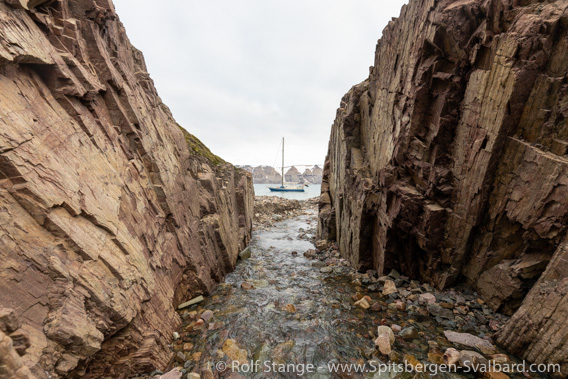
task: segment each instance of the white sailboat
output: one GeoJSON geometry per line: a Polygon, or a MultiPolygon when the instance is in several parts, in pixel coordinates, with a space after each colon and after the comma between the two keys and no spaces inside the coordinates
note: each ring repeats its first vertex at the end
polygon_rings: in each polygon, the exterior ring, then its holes
{"type": "Polygon", "coordinates": [[[268,187],[270,191],[275,192],[305,192],[304,185],[302,184],[293,184],[295,185],[287,184],[285,186],[284,179],[285,178],[284,171],[284,138],[282,138],[282,170],[281,168],[282,179],[281,186],[277,187],[268,187]]]}

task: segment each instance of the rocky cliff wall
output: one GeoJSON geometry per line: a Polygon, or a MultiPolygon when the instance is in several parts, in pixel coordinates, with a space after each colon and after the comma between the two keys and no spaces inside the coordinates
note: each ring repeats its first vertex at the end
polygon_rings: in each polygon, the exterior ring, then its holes
{"type": "Polygon", "coordinates": [[[353,265],[362,269],[374,268],[381,272],[395,267],[411,277],[445,287],[462,280],[475,287],[494,309],[510,314],[517,312],[500,336],[500,341],[516,352],[534,361],[562,362],[564,374],[568,374],[566,307],[568,303],[565,281],[568,271],[563,263],[568,213],[568,1],[468,0],[412,0],[403,8],[399,18],[389,23],[377,45],[375,61],[368,79],[352,88],[342,100],[332,129],[324,173],[318,231],[320,238],[337,239],[342,253],[353,265]],[[539,301],[554,301],[540,310],[539,301]]]}
{"type": "Polygon", "coordinates": [[[0,374],[26,376],[28,366],[35,377],[94,376],[120,377],[166,365],[170,357],[168,343],[180,320],[174,309],[183,300],[207,292],[234,267],[238,253],[248,243],[252,225],[253,193],[251,176],[214,156],[194,137],[180,129],[157,94],[144,63],[142,54],[131,46],[110,0],[53,1],[1,0],[0,9],[0,246],[0,374]]]}

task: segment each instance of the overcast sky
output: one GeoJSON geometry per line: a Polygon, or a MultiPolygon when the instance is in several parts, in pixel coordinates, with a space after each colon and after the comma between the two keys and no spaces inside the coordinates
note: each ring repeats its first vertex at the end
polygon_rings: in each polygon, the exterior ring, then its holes
{"type": "Polygon", "coordinates": [[[374,60],[375,45],[388,21],[399,15],[403,0],[199,0],[114,0],[116,9],[132,43],[144,53],[149,72],[164,103],[169,106],[178,123],[200,139],[216,154],[235,164],[274,165],[281,138],[286,137],[286,164],[322,164],[325,158],[331,126],[342,97],[351,87],[365,79],[374,60]]]}

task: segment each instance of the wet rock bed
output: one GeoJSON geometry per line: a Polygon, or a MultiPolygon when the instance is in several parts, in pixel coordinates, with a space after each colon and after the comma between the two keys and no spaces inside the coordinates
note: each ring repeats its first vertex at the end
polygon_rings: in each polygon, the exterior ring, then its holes
{"type": "Polygon", "coordinates": [[[330,369],[329,363],[356,364],[377,367],[378,363],[407,363],[419,370],[426,364],[454,364],[462,366],[472,363],[486,363],[490,360],[501,364],[517,360],[492,344],[491,336],[507,321],[507,317],[493,312],[475,293],[467,288],[457,288],[441,292],[425,284],[414,281],[394,271],[380,278],[375,271],[355,272],[341,257],[335,243],[315,240],[316,217],[315,202],[303,202],[292,209],[285,208],[281,221],[258,216],[250,248],[252,257],[243,260],[218,288],[202,301],[179,310],[184,325],[174,334],[171,348],[176,356],[165,372],[154,372],[152,376],[164,378],[185,378],[296,377],[299,373],[266,371],[262,363],[304,365],[312,364],[318,369],[310,373],[304,373],[304,377],[327,378],[343,377],[358,378],[450,378],[483,376],[495,378],[535,378],[547,376],[523,373],[506,374],[500,373],[471,374],[466,372],[429,374],[404,373],[355,373],[345,369],[330,369]],[[255,372],[230,370],[232,362],[246,363],[252,360],[262,364],[255,372]]]}

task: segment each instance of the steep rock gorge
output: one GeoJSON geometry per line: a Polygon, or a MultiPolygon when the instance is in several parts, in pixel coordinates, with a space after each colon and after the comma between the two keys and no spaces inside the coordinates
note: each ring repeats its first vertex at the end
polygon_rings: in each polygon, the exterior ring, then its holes
{"type": "Polygon", "coordinates": [[[336,239],[344,257],[361,270],[375,268],[380,274],[396,268],[409,276],[444,288],[463,281],[474,287],[494,309],[514,316],[496,338],[510,350],[533,361],[561,363],[564,376],[568,374],[568,268],[566,262],[568,210],[568,1],[492,0],[411,0],[398,19],[390,21],[377,45],[375,63],[367,80],[353,87],[343,98],[332,129],[324,172],[318,230],[319,238],[336,239]]]}
{"type": "Polygon", "coordinates": [[[0,246],[0,375],[20,377],[103,376],[116,378],[165,366],[172,355],[168,347],[173,332],[181,322],[174,307],[193,296],[206,293],[235,266],[239,251],[248,244],[252,226],[253,192],[251,176],[212,154],[203,144],[176,124],[168,108],[162,103],[149,76],[141,53],[131,46],[110,0],[1,0],[0,9],[0,246]]]}

